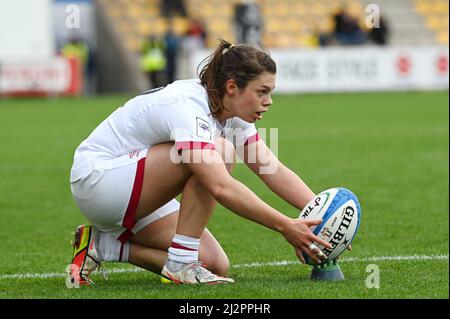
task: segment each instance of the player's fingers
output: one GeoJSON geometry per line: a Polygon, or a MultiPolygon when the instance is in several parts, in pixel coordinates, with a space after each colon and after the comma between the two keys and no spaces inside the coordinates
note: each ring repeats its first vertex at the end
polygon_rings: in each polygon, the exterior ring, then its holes
{"type": "Polygon", "coordinates": [[[333,246],[331,244],[324,240],[316,236],[315,235],[313,241],[327,248],[330,248],[330,250],[333,246]]]}
{"type": "Polygon", "coordinates": [[[313,220],[304,220],[304,222],[307,226],[312,227],[312,226],[316,226],[322,223],[322,220],[320,219],[317,219],[313,220]]]}
{"type": "Polygon", "coordinates": [[[313,243],[310,247],[310,248],[320,260],[327,260],[327,257],[325,253],[317,246],[313,243]]]}
{"type": "Polygon", "coordinates": [[[321,260],[313,253],[308,250],[306,250],[305,253],[309,256],[311,260],[313,260],[314,263],[319,264],[321,263],[321,260]]]}
{"type": "Polygon", "coordinates": [[[299,248],[295,248],[297,257],[298,257],[301,262],[301,263],[306,264],[306,262],[303,256],[303,253],[301,249],[299,248]]]}
{"type": "Polygon", "coordinates": [[[321,258],[323,258],[323,256],[326,260],[326,255],[313,243],[311,243],[307,248],[305,251],[316,263],[321,263],[321,258]]]}
{"type": "Polygon", "coordinates": [[[352,246],[350,243],[347,248],[347,250],[351,251],[352,250],[352,246]]]}
{"type": "Polygon", "coordinates": [[[309,255],[314,262],[314,263],[319,264],[323,263],[322,262],[321,259],[314,254],[312,253],[313,254],[309,254],[309,255]]]}

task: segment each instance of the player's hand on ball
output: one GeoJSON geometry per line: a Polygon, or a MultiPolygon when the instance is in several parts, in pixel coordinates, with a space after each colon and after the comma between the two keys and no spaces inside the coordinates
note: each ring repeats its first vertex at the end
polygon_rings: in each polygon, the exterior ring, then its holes
{"type": "Polygon", "coordinates": [[[310,229],[312,227],[321,224],[323,220],[302,220],[296,219],[291,221],[290,225],[283,230],[283,234],[287,241],[292,244],[295,248],[296,254],[302,263],[306,263],[302,251],[305,253],[313,260],[317,263],[320,263],[328,257],[324,254],[317,245],[318,244],[329,248],[333,247],[325,241],[314,235],[310,229]]]}

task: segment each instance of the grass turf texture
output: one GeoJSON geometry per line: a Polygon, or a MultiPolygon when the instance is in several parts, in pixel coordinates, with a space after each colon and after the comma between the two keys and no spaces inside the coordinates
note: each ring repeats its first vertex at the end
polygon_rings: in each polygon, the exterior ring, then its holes
{"type": "MultiPolygon", "coordinates": [[[[297,264],[280,266],[232,267],[230,274],[237,284],[224,286],[184,286],[160,285],[158,275],[147,272],[111,273],[109,282],[96,275],[97,286],[70,290],[66,288],[64,278],[9,278],[4,275],[32,273],[63,273],[70,261],[72,232],[78,224],[86,222],[77,209],[71,197],[68,178],[75,147],[108,115],[130,97],[124,96],[106,96],[93,98],[42,100],[28,99],[0,99],[0,177],[0,237],[3,247],[0,253],[0,298],[305,298],[448,298],[448,257],[440,260],[372,261],[340,262],[346,279],[343,283],[313,282],[309,281],[310,267],[297,264]],[[377,264],[380,270],[380,289],[368,289],[365,284],[368,264],[377,264]]],[[[358,195],[362,208],[361,226],[354,240],[352,253],[345,252],[342,258],[365,258],[377,256],[448,255],[448,149],[448,92],[415,93],[375,93],[274,96],[274,104],[257,126],[261,128],[278,128],[279,139],[278,152],[280,160],[301,176],[316,193],[332,186],[346,187],[358,195]]],[[[280,235],[244,219],[218,206],[208,226],[227,252],[232,265],[296,260],[293,249],[280,235]]],[[[233,174],[273,207],[292,217],[298,217],[298,212],[267,189],[243,164],[238,164],[233,174]]],[[[107,264],[108,269],[133,267],[123,264],[107,264]]]]}

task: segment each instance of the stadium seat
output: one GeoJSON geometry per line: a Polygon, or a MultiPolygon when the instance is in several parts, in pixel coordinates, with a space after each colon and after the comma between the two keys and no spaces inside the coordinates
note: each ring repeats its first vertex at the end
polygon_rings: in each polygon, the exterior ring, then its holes
{"type": "Polygon", "coordinates": [[[444,44],[448,44],[449,15],[449,5],[447,0],[415,0],[415,8],[418,13],[423,16],[426,25],[430,31],[434,33],[437,43],[444,44]]]}
{"type": "Polygon", "coordinates": [[[449,34],[448,30],[444,30],[446,31],[441,31],[437,34],[436,38],[437,38],[438,43],[443,44],[448,44],[449,42],[449,34]]]}
{"type": "Polygon", "coordinates": [[[107,7],[107,14],[112,17],[115,18],[120,16],[122,11],[120,6],[116,5],[112,5],[107,7]]]}
{"type": "Polygon", "coordinates": [[[445,29],[449,27],[449,22],[448,17],[442,16],[434,15],[427,18],[427,26],[431,29],[439,31],[440,30],[445,29]]]}
{"type": "Polygon", "coordinates": [[[125,42],[128,49],[134,52],[138,52],[141,50],[142,44],[141,46],[141,41],[138,37],[130,36],[127,38],[126,38],[125,42]]]}
{"type": "Polygon", "coordinates": [[[188,26],[188,22],[187,18],[181,17],[175,17],[173,20],[173,30],[175,34],[179,35],[183,35],[186,31],[188,26]]]}
{"type": "MultiPolygon", "coordinates": [[[[266,47],[307,47],[311,46],[309,39],[317,33],[327,33],[332,32],[334,26],[331,16],[345,2],[350,12],[357,17],[362,27],[364,27],[365,16],[363,0],[344,0],[340,1],[330,0],[254,0],[260,7],[263,23],[262,45],[266,47]]],[[[161,17],[159,8],[160,0],[137,0],[133,1],[121,0],[98,0],[106,7],[109,16],[120,22],[120,33],[133,32],[141,38],[153,33],[161,35],[167,30],[168,24],[167,19],[161,17]]],[[[208,32],[207,45],[213,48],[217,43],[217,38],[221,37],[234,40],[236,36],[233,24],[234,10],[234,5],[244,3],[244,0],[231,0],[227,1],[215,0],[185,0],[186,8],[190,16],[197,17],[204,21],[208,32]]],[[[448,31],[448,14],[449,8],[447,0],[412,0],[416,11],[423,16],[426,25],[434,34],[438,43],[446,43],[448,31]]],[[[173,27],[176,34],[182,35],[187,27],[187,19],[180,17],[175,17],[173,27]]]]}

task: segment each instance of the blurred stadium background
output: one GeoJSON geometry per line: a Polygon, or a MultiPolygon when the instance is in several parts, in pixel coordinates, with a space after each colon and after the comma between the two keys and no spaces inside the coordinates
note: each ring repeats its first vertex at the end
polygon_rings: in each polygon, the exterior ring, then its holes
{"type": "Polygon", "coordinates": [[[445,89],[448,85],[449,3],[445,0],[341,0],[253,0],[208,1],[196,0],[81,0],[77,1],[55,0],[1,1],[0,8],[0,59],[1,67],[0,95],[48,94],[53,95],[69,94],[74,95],[113,92],[141,92],[152,86],[160,86],[175,79],[195,77],[197,65],[218,42],[219,36],[234,43],[249,42],[270,50],[279,65],[277,93],[321,91],[445,89]],[[334,17],[345,6],[346,16],[334,17]]]}
{"type": "MultiPolygon", "coordinates": [[[[4,248],[0,253],[0,298],[361,298],[448,298],[448,167],[449,5],[447,0],[221,0],[0,0],[0,238],[4,248]],[[297,266],[291,247],[279,236],[235,216],[219,206],[208,226],[227,251],[232,265],[231,274],[238,282],[237,286],[205,289],[161,287],[157,275],[136,271],[133,267],[121,264],[113,265],[112,280],[100,282],[96,289],[69,291],[64,284],[64,271],[70,260],[70,232],[80,223],[86,222],[71,199],[68,177],[75,148],[105,117],[131,97],[172,80],[195,77],[197,65],[218,43],[219,36],[234,43],[252,43],[270,51],[278,66],[274,105],[259,126],[279,129],[279,157],[318,191],[334,186],[348,187],[358,195],[362,206],[362,222],[351,253],[345,253],[341,265],[347,280],[341,284],[309,283],[309,268],[297,266]],[[367,289],[365,266],[375,262],[382,271],[381,289],[367,289]]],[[[270,204],[292,217],[299,213],[275,196],[244,168],[238,165],[234,174],[270,204]]]]}

